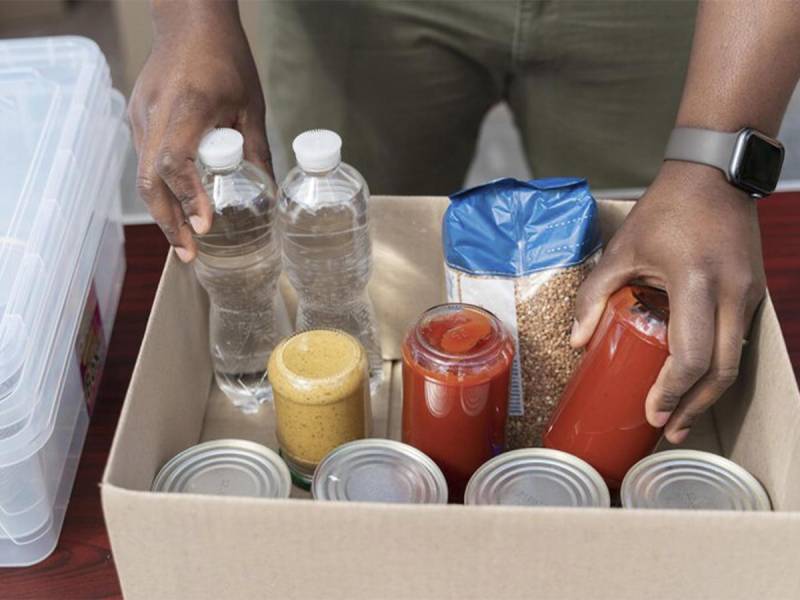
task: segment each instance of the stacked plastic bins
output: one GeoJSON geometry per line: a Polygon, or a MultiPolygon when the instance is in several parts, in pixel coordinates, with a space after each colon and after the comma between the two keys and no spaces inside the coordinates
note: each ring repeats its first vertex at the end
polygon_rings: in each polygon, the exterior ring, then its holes
{"type": "Polygon", "coordinates": [[[107,64],[96,44],[81,38],[65,37],[1,41],[0,46],[0,243],[0,566],[24,566],[48,557],[57,543],[104,362],[124,274],[124,239],[120,219],[120,180],[123,161],[130,148],[129,132],[123,120],[124,98],[111,88],[107,64]]]}

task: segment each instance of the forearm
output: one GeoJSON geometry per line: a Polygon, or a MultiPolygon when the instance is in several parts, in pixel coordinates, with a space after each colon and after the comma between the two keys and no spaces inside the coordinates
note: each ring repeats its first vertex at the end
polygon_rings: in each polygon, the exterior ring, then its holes
{"type": "Polygon", "coordinates": [[[154,31],[156,38],[173,34],[181,30],[191,31],[193,30],[202,31],[210,29],[217,30],[232,30],[241,31],[241,24],[239,15],[238,4],[236,0],[151,0],[151,13],[154,31]]]}
{"type": "Polygon", "coordinates": [[[676,122],[677,126],[708,128],[723,131],[735,131],[745,127],[751,127],[773,136],[777,135],[786,108],[800,76],[800,3],[792,0],[704,0],[699,7],[691,58],[682,100],[676,122]]]}

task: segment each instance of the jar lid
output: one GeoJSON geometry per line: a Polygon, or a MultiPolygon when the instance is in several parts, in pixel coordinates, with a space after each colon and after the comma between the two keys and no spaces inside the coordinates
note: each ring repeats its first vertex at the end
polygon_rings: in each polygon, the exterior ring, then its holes
{"type": "MultiPolygon", "coordinates": [[[[349,334],[335,329],[316,329],[298,333],[282,341],[274,350],[268,364],[268,376],[274,390],[279,393],[289,393],[299,401],[296,396],[299,391],[309,394],[308,400],[317,403],[325,403],[319,395],[320,390],[332,388],[342,391],[361,385],[366,376],[367,362],[365,350],[358,340],[349,334]]],[[[338,395],[329,400],[335,401],[338,395]]]]}
{"type": "Polygon", "coordinates": [[[263,497],[268,498],[288,498],[291,490],[291,478],[288,468],[278,454],[263,445],[244,440],[232,439],[222,439],[202,443],[188,448],[175,456],[162,467],[152,485],[152,491],[212,495],[263,497]]]}
{"type": "Polygon", "coordinates": [[[633,284],[624,287],[614,293],[608,301],[608,308],[616,314],[617,319],[624,323],[639,333],[642,338],[653,344],[663,347],[667,347],[667,339],[669,315],[669,302],[667,293],[659,289],[642,285],[633,284]]]}
{"type": "Polygon", "coordinates": [[[447,502],[448,494],[446,481],[442,472],[432,459],[414,447],[400,442],[384,439],[363,439],[341,445],[326,456],[316,468],[311,487],[313,497],[318,500],[400,503],[424,503],[443,504],[447,502]]]}
{"type": "Polygon", "coordinates": [[[610,507],[609,491],[601,475],[582,459],[561,451],[543,448],[526,448],[503,453],[485,463],[472,475],[465,492],[465,504],[478,505],[557,506],[564,507],[610,507]]]}
{"type": "Polygon", "coordinates": [[[470,370],[480,371],[488,365],[500,362],[510,364],[515,349],[510,334],[497,317],[489,311],[474,305],[459,303],[447,303],[432,308],[426,311],[410,331],[407,337],[407,348],[413,355],[413,362],[433,371],[444,372],[470,370]]]}
{"type": "Polygon", "coordinates": [[[741,511],[772,510],[769,496],[757,479],[742,467],[731,461],[716,454],[694,450],[677,449],[655,453],[641,460],[630,469],[623,481],[620,494],[623,508],[689,509],[702,510],[737,510],[741,511]]]}

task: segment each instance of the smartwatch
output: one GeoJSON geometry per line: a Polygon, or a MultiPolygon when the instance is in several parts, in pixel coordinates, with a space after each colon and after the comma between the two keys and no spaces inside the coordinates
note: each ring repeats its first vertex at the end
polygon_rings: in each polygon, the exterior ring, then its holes
{"type": "Polygon", "coordinates": [[[720,169],[731,184],[743,190],[755,198],[761,198],[773,192],[778,182],[784,158],[784,147],[779,141],[753,129],[746,128],[734,133],[728,133],[696,128],[681,128],[673,129],[665,153],[665,160],[678,160],[704,164],[720,169]]]}

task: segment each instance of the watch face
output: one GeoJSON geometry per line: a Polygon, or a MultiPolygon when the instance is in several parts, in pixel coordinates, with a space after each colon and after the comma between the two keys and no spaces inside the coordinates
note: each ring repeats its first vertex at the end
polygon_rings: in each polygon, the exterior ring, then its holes
{"type": "Polygon", "coordinates": [[[769,194],[775,189],[780,175],[784,154],[783,146],[763,137],[753,130],[745,133],[746,138],[741,148],[740,158],[734,172],[735,182],[751,191],[763,195],[769,194]]]}

